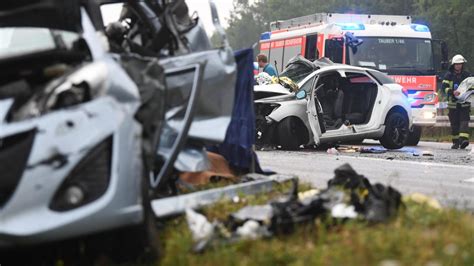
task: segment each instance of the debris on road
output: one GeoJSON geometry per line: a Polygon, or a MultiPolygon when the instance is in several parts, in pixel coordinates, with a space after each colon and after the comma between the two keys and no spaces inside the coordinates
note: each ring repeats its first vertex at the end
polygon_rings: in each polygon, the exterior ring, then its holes
{"type": "Polygon", "coordinates": [[[337,150],[344,153],[354,153],[358,152],[360,148],[359,147],[347,146],[339,146],[338,145],[337,150]]]}
{"type": "Polygon", "coordinates": [[[424,156],[434,156],[433,152],[431,151],[423,151],[422,154],[424,156]]]}
{"type": "Polygon", "coordinates": [[[387,151],[386,149],[378,147],[361,147],[359,150],[360,153],[370,153],[377,154],[386,153],[387,151]]]}
{"type": "Polygon", "coordinates": [[[357,173],[349,164],[345,164],[335,170],[335,177],[328,181],[328,188],[321,191],[311,190],[298,194],[298,181],[293,179],[293,187],[288,195],[272,200],[265,205],[247,206],[230,215],[226,221],[210,223],[204,216],[191,211],[186,211],[188,223],[196,243],[194,251],[200,252],[204,250],[209,243],[231,243],[243,239],[254,239],[293,232],[299,224],[310,222],[316,219],[322,219],[328,215],[334,219],[362,219],[373,223],[386,222],[395,217],[401,204],[401,194],[394,188],[377,183],[372,185],[366,177],[357,173]]]}
{"type": "Polygon", "coordinates": [[[327,154],[332,155],[338,155],[340,154],[338,150],[337,149],[333,147],[334,148],[331,148],[327,149],[327,154]]]}

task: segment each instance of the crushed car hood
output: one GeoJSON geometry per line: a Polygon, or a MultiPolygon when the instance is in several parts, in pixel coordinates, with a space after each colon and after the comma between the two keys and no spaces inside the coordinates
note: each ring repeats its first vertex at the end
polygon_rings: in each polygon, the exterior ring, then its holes
{"type": "Polygon", "coordinates": [[[255,103],[276,103],[288,101],[292,101],[297,100],[294,94],[295,93],[291,93],[287,95],[281,95],[270,97],[265,98],[257,100],[255,100],[255,103]]]}
{"type": "Polygon", "coordinates": [[[254,92],[266,92],[284,95],[291,94],[291,92],[287,89],[282,86],[283,85],[277,84],[272,84],[268,85],[258,85],[254,86],[254,92]]]}
{"type": "Polygon", "coordinates": [[[37,0],[33,1],[23,0],[7,0],[5,1],[0,1],[0,27],[35,27],[55,29],[76,32],[82,32],[81,24],[80,0],[37,0]]]}

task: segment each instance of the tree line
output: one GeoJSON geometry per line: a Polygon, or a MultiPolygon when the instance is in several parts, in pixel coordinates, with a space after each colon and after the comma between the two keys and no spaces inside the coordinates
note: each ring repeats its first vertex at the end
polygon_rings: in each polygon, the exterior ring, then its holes
{"type": "Polygon", "coordinates": [[[229,25],[226,29],[230,43],[234,49],[249,47],[258,41],[261,33],[270,30],[270,21],[283,20],[316,13],[348,13],[371,14],[402,15],[411,15],[415,23],[427,25],[430,29],[434,39],[442,39],[448,43],[450,57],[456,54],[463,54],[468,61],[468,68],[474,72],[474,32],[471,26],[471,19],[474,14],[474,0],[400,0],[396,1],[390,0],[234,0],[234,10],[229,19],[229,25]]]}

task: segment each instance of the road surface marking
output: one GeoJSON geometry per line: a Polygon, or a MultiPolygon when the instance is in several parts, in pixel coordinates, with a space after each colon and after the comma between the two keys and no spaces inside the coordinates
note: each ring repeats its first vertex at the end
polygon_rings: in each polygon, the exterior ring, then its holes
{"type": "Polygon", "coordinates": [[[464,182],[470,182],[474,183],[474,178],[469,178],[471,179],[466,179],[462,181],[464,182]]]}

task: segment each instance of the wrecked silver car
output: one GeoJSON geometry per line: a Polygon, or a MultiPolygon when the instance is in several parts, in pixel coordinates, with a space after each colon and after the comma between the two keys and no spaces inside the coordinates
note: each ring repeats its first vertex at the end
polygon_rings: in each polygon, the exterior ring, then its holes
{"type": "Polygon", "coordinates": [[[122,9],[119,24],[104,28],[101,11],[103,5],[122,1],[78,1],[43,0],[16,4],[4,3],[0,5],[0,156],[0,248],[11,248],[66,239],[131,226],[138,230],[127,230],[127,241],[114,244],[129,247],[128,254],[114,253],[118,256],[131,255],[133,249],[143,253],[142,246],[153,247],[156,241],[149,198],[173,194],[176,171],[195,171],[206,167],[206,158],[203,154],[204,145],[223,141],[230,119],[234,94],[235,66],[232,51],[224,40],[223,48],[213,49],[198,20],[189,18],[185,1],[162,1],[128,2],[122,9]]]}

